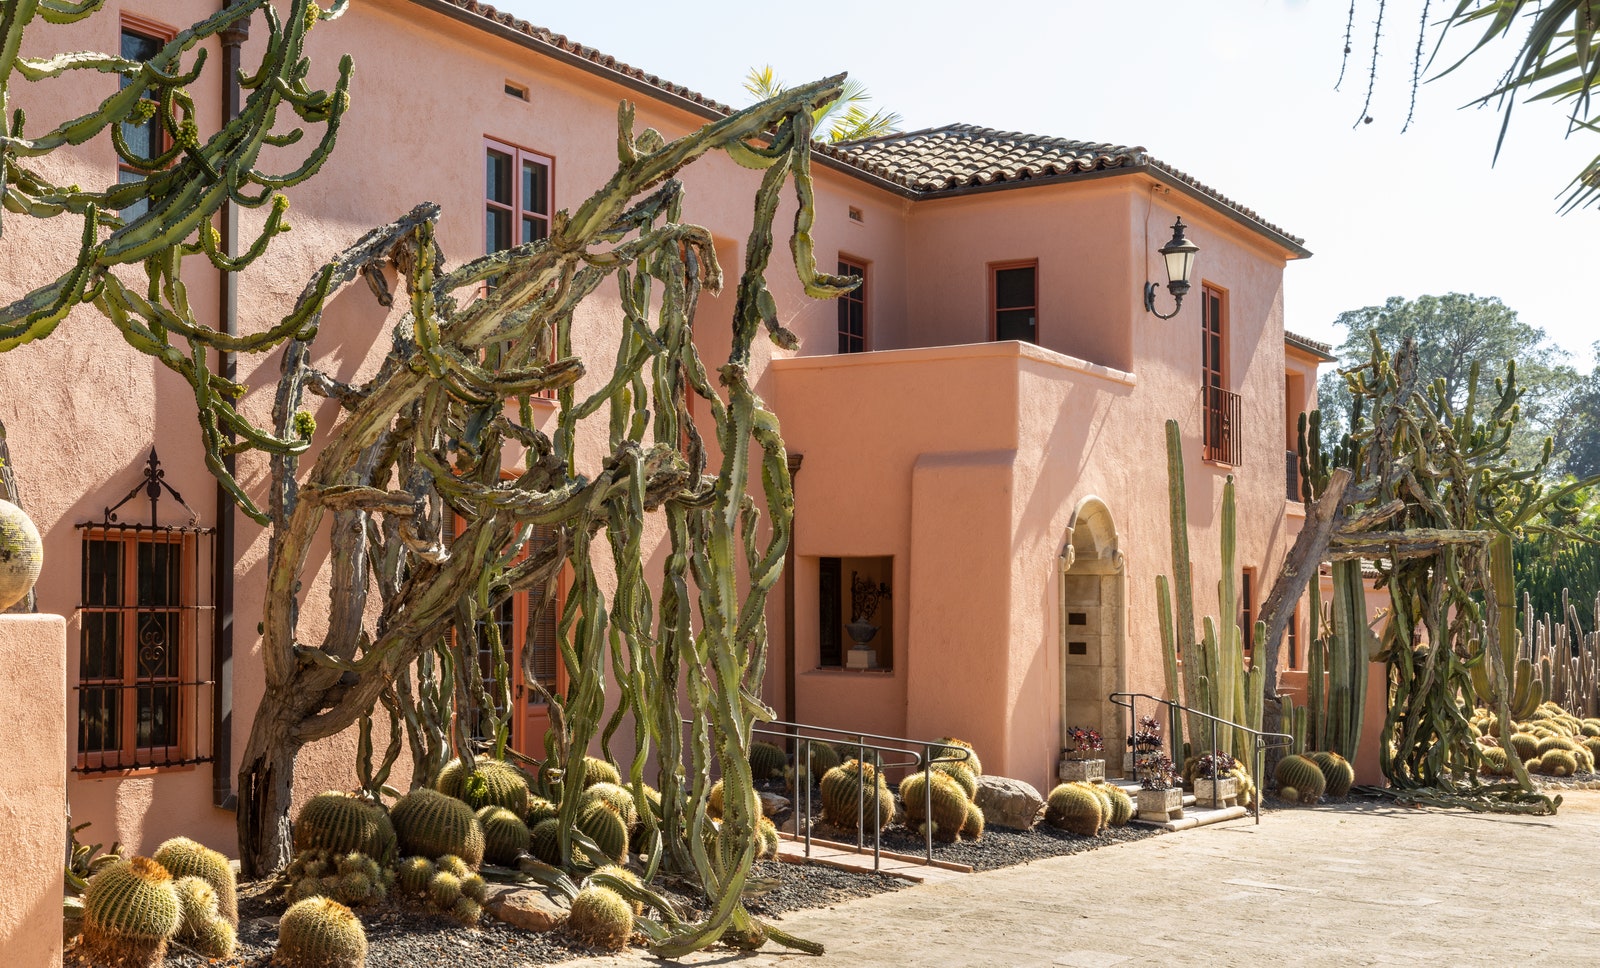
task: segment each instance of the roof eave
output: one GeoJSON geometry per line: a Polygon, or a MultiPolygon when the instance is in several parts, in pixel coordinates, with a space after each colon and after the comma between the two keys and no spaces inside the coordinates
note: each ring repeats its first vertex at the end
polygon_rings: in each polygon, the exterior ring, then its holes
{"type": "Polygon", "coordinates": [[[1049,185],[1068,184],[1139,173],[1143,173],[1196,201],[1233,222],[1268,240],[1284,252],[1289,260],[1310,258],[1312,253],[1296,240],[1199,189],[1157,165],[1133,162],[1116,167],[1065,173],[932,190],[910,190],[872,175],[859,167],[817,154],[817,159],[832,163],[829,167],[841,168],[859,177],[874,178],[884,186],[902,196],[918,200],[930,200],[1049,185]]]}
{"type": "Polygon", "coordinates": [[[1320,362],[1327,363],[1338,363],[1338,358],[1316,346],[1310,345],[1308,341],[1293,334],[1285,332],[1285,344],[1299,352],[1320,362]]]}
{"type": "Polygon", "coordinates": [[[462,8],[446,0],[408,0],[412,3],[470,27],[490,34],[636,92],[646,97],[708,120],[716,120],[727,117],[726,113],[690,98],[580,56],[539,38],[512,28],[500,22],[462,8]]]}

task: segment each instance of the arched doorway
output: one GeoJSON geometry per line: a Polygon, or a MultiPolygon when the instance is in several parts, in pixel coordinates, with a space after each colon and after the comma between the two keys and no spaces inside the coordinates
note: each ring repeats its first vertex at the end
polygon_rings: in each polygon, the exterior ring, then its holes
{"type": "Polygon", "coordinates": [[[1116,773],[1121,765],[1128,725],[1120,707],[1110,705],[1108,695],[1125,689],[1126,624],[1125,615],[1126,573],[1112,514],[1104,501],[1091,495],[1078,504],[1066,529],[1060,560],[1059,654],[1061,658],[1061,747],[1071,747],[1065,732],[1074,725],[1098,729],[1102,735],[1109,772],[1116,773]]]}

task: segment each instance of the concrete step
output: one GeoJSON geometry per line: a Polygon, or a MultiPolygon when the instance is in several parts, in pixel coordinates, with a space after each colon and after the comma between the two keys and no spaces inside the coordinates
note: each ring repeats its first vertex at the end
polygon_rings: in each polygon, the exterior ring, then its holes
{"type": "Polygon", "coordinates": [[[1242,818],[1250,816],[1249,810],[1243,806],[1225,807],[1217,809],[1191,807],[1194,798],[1189,796],[1185,798],[1184,817],[1171,820],[1142,820],[1135,817],[1129,823],[1172,832],[1180,831],[1242,818]]]}

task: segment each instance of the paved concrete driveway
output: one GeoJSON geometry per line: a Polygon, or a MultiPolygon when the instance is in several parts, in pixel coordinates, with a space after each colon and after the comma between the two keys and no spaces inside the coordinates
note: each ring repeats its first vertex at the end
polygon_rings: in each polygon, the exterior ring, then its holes
{"type": "MultiPolygon", "coordinates": [[[[858,966],[1071,966],[1076,967],[1201,965],[1600,966],[1600,792],[1570,793],[1558,817],[1524,818],[1423,811],[1361,804],[1270,813],[1258,827],[1245,820],[939,883],[786,916],[785,929],[828,945],[824,959],[772,952],[741,955],[724,951],[701,953],[689,962],[756,968],[769,965],[858,966]]],[[[568,963],[587,967],[662,964],[638,954],[568,963]]]]}

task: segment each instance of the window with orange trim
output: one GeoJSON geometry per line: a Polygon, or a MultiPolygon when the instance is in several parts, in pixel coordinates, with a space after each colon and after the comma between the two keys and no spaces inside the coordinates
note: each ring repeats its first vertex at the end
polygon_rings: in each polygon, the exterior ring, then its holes
{"type": "Polygon", "coordinates": [[[991,330],[994,341],[1016,340],[1037,343],[1038,292],[1037,285],[1038,265],[1036,261],[991,266],[991,330]]]}
{"type": "Polygon", "coordinates": [[[865,265],[841,257],[838,264],[838,275],[861,278],[861,285],[838,299],[838,352],[842,354],[867,351],[867,270],[865,265]]]}
{"type": "Polygon", "coordinates": [[[205,529],[110,525],[83,527],[78,682],[78,772],[91,772],[185,765],[210,760],[209,713],[214,685],[209,670],[210,607],[204,598],[210,579],[210,532],[205,529]]]}
{"type": "MultiPolygon", "coordinates": [[[[120,37],[120,56],[127,60],[146,61],[155,56],[175,35],[175,31],[149,22],[124,17],[120,37]]],[[[130,153],[138,157],[152,159],[166,151],[169,145],[166,134],[157,116],[153,114],[148,120],[138,123],[122,122],[120,134],[130,153]]],[[[119,155],[118,162],[118,184],[126,184],[143,181],[151,169],[133,164],[119,155]]],[[[129,221],[139,218],[148,210],[148,200],[142,199],[121,210],[122,217],[129,221]]],[[[130,78],[122,75],[119,85],[125,89],[131,82],[130,78]]]]}

